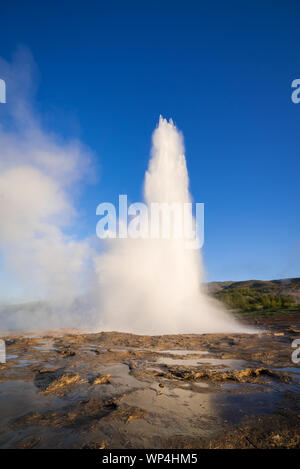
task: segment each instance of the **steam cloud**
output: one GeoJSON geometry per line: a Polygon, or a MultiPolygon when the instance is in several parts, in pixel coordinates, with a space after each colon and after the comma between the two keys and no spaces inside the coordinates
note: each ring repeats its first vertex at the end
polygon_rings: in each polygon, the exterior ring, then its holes
{"type": "MultiPolygon", "coordinates": [[[[57,136],[42,129],[41,124],[32,104],[35,75],[35,65],[29,52],[23,48],[17,51],[12,64],[0,59],[0,71],[8,83],[9,97],[5,105],[5,126],[0,120],[0,215],[1,219],[0,240],[2,267],[21,288],[20,297],[25,300],[29,298],[43,300],[34,316],[17,315],[18,326],[27,328],[64,326],[72,324],[69,312],[74,312],[74,304],[82,292],[86,291],[89,275],[87,271],[87,261],[91,255],[91,249],[88,240],[77,240],[73,237],[65,234],[64,229],[70,225],[76,214],[71,195],[75,187],[91,170],[92,153],[78,141],[62,142],[57,136]]],[[[15,327],[13,315],[1,314],[1,327],[15,327]]],[[[8,296],[4,291],[1,296],[8,296]]]]}
{"type": "MultiPolygon", "coordinates": [[[[151,239],[136,240],[128,239],[106,241],[106,252],[100,256],[96,254],[89,239],[79,240],[65,233],[77,215],[72,196],[80,181],[87,178],[92,169],[92,152],[79,141],[63,142],[55,135],[44,130],[32,106],[35,65],[29,52],[23,49],[18,51],[12,63],[0,59],[0,71],[9,85],[10,102],[5,105],[9,118],[5,124],[0,124],[0,250],[3,270],[22,286],[21,296],[44,300],[33,308],[35,314],[30,316],[22,306],[12,314],[5,308],[0,313],[1,329],[17,327],[26,329],[64,327],[82,327],[95,330],[106,329],[150,334],[173,333],[234,332],[246,331],[230,315],[224,312],[218,303],[206,296],[202,286],[203,272],[200,251],[186,249],[184,239],[155,240],[151,239]]],[[[145,180],[145,201],[149,204],[153,202],[190,202],[187,171],[182,136],[173,123],[161,118],[158,126],[154,133],[152,154],[145,180]]]]}

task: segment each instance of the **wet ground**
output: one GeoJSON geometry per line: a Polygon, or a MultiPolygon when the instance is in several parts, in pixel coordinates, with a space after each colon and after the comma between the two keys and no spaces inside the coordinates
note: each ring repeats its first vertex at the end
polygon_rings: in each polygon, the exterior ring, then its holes
{"type": "Polygon", "coordinates": [[[92,334],[81,334],[63,331],[34,334],[11,334],[5,336],[7,361],[0,366],[0,448],[274,448],[281,447],[294,448],[300,446],[300,415],[299,394],[300,366],[292,362],[292,341],[300,337],[299,316],[281,318],[256,320],[259,333],[253,335],[241,334],[224,335],[220,334],[153,336],[141,336],[115,332],[92,334]]]}

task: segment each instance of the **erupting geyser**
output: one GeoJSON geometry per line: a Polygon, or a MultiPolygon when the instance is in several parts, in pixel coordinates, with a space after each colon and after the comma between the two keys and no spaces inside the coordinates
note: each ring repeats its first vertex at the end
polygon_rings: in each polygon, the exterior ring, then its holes
{"type": "MultiPolygon", "coordinates": [[[[203,285],[203,270],[200,249],[187,249],[185,237],[167,239],[116,239],[108,241],[108,250],[95,262],[100,285],[100,313],[101,319],[98,325],[101,329],[122,331],[145,334],[228,332],[252,332],[223,310],[221,305],[206,295],[203,285]]],[[[144,195],[148,206],[155,202],[184,204],[190,202],[189,184],[182,136],[173,123],[161,118],[159,124],[154,132],[152,153],[145,179],[144,195]]]]}

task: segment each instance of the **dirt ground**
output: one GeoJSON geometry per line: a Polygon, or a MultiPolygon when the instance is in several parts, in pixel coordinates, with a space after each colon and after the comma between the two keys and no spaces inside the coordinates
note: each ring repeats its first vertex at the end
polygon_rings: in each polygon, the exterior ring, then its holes
{"type": "Polygon", "coordinates": [[[255,319],[258,334],[223,334],[144,336],[113,332],[84,334],[73,331],[61,331],[30,334],[11,334],[5,336],[7,359],[0,367],[0,448],[258,448],[296,448],[300,446],[299,365],[292,362],[292,341],[300,337],[299,316],[285,316],[281,318],[255,319]]]}

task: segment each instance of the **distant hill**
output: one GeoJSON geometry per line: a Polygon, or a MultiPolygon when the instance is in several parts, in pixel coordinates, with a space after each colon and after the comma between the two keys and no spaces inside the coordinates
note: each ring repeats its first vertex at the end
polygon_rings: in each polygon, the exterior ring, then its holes
{"type": "Polygon", "coordinates": [[[266,281],[257,280],[216,282],[211,282],[207,284],[208,292],[213,296],[227,305],[231,309],[242,312],[263,310],[286,309],[300,305],[300,278],[283,279],[266,281]]]}

